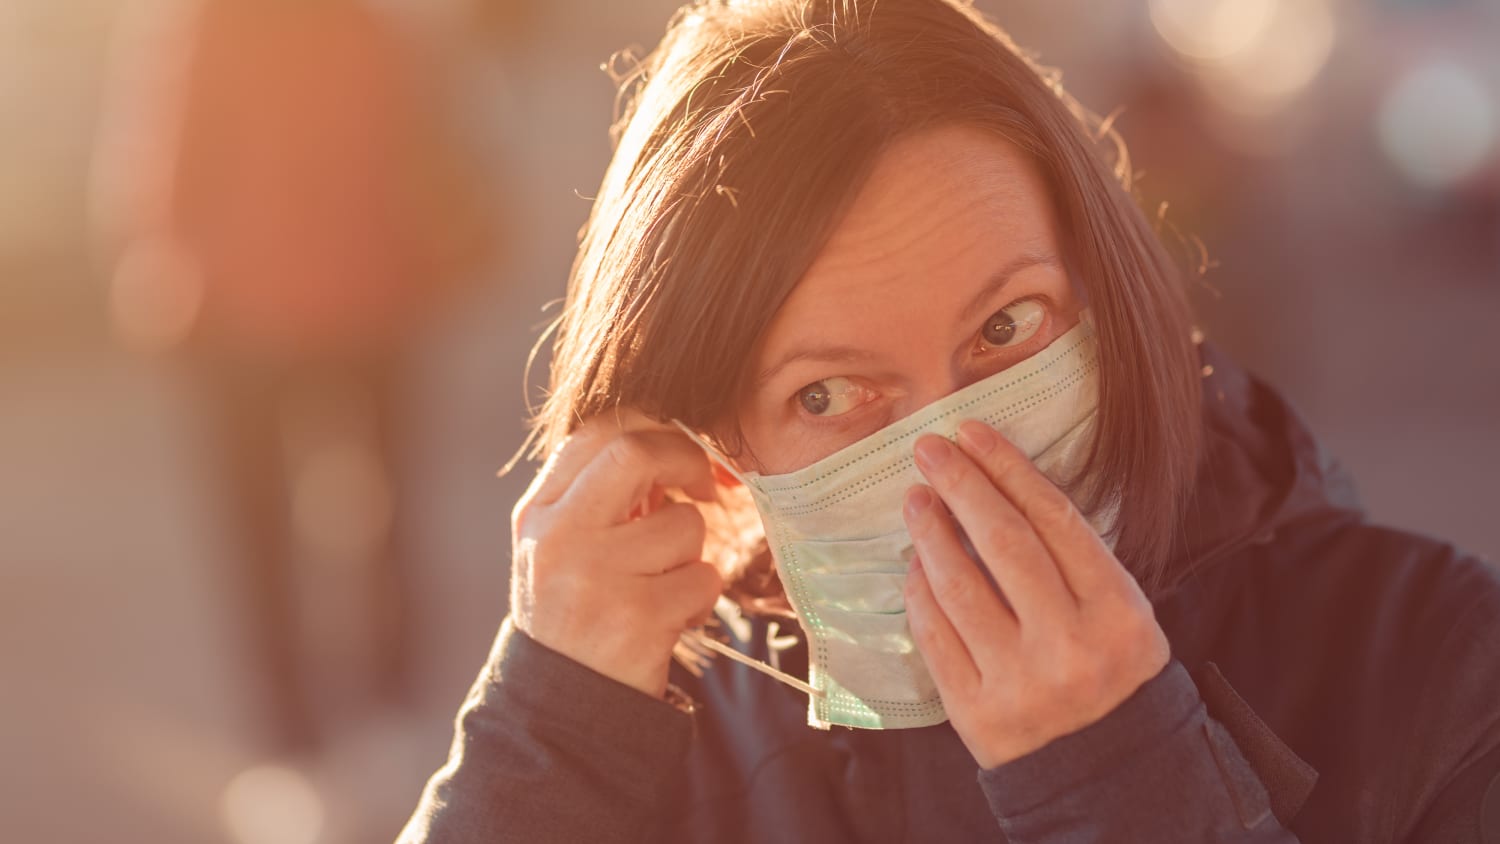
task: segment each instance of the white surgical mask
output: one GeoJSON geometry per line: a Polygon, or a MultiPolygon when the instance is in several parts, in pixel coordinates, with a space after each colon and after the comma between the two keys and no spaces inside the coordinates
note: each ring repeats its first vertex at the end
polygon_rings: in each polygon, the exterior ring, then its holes
{"type": "MultiPolygon", "coordinates": [[[[684,430],[748,488],[760,515],[779,576],[808,639],[810,661],[808,684],[793,683],[810,694],[809,724],[822,729],[833,725],[877,729],[912,728],[939,724],[948,719],[934,681],[913,640],[905,612],[903,587],[914,548],[901,512],[905,492],[925,479],[914,463],[913,445],[920,435],[932,433],[953,439],[962,420],[975,419],[988,423],[1026,454],[1043,474],[1058,484],[1072,480],[1089,450],[1098,400],[1098,359],[1094,335],[1086,314],[1079,324],[1033,356],[1001,372],[963,388],[801,470],[779,475],[744,474],[692,431],[684,430]]],[[[1111,509],[1094,518],[1093,529],[1107,535],[1115,511],[1111,509]]]]}

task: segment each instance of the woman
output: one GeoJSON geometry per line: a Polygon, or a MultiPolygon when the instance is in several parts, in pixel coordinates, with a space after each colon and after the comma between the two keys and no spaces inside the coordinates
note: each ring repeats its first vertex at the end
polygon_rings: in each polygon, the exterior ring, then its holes
{"type": "Polygon", "coordinates": [[[558,331],[549,397],[534,429],[549,458],[514,512],[512,613],[461,714],[450,763],[431,780],[403,841],[1480,841],[1500,834],[1499,582],[1494,571],[1440,543],[1363,523],[1347,485],[1278,396],[1195,339],[1180,277],[1122,180],[1130,170],[1113,138],[972,9],[940,0],[694,4],[676,16],[661,46],[630,79],[630,108],[583,243],[558,331]],[[768,663],[799,691],[724,659],[697,673],[683,633],[714,617],[734,653],[768,663]],[[733,529],[750,506],[764,543],[733,529]]]}

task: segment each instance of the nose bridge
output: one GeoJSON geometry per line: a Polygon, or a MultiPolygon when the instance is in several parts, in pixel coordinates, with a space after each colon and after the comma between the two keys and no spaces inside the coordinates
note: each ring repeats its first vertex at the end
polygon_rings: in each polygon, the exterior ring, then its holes
{"type": "Polygon", "coordinates": [[[984,377],[984,373],[963,366],[961,362],[945,356],[932,355],[926,356],[920,366],[914,369],[909,396],[911,405],[906,411],[911,412],[936,402],[984,377]]]}

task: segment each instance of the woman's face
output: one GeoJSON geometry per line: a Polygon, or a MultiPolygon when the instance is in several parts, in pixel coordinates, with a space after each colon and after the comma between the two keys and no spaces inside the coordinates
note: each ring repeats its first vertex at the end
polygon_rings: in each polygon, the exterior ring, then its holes
{"type": "Polygon", "coordinates": [[[828,242],[773,319],[757,351],[739,419],[749,452],[740,461],[765,475],[800,469],[971,383],[1005,369],[1039,351],[1077,323],[1082,303],[1065,269],[1049,193],[1039,170],[1021,151],[996,134],[965,126],[945,126],[907,135],[884,153],[828,242]]]}

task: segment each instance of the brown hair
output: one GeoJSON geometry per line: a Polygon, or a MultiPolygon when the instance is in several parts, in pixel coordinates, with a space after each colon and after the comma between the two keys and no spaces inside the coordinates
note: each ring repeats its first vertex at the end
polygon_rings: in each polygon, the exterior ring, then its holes
{"type": "Polygon", "coordinates": [[[757,343],[776,310],[800,279],[881,152],[899,135],[940,124],[960,123],[996,131],[1034,158],[1052,191],[1070,274],[1080,282],[1096,322],[1102,368],[1098,436],[1085,474],[1098,481],[1083,510],[1118,501],[1116,554],[1148,588],[1156,582],[1174,546],[1195,472],[1200,444],[1199,375],[1181,272],[1131,195],[1128,158],[1116,134],[1064,92],[1055,74],[1035,64],[998,28],[958,0],[768,0],[761,2],[695,2],[677,11],[659,48],[621,77],[621,112],[612,134],[617,146],[582,238],[556,331],[550,389],[531,431],[534,454],[551,449],[586,418],[623,405],[713,433],[731,454],[741,447],[733,420],[757,343]]]}

